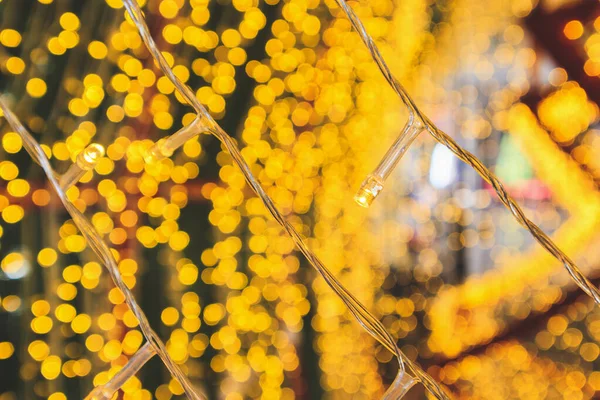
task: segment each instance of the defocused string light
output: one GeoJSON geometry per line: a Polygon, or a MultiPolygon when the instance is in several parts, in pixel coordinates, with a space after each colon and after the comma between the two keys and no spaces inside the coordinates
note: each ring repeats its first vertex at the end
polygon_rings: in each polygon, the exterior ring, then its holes
{"type": "MultiPolygon", "coordinates": [[[[203,79],[209,84],[194,93],[218,121],[237,106],[228,96],[252,81],[251,104],[238,139],[243,157],[281,212],[302,233],[332,272],[375,313],[410,358],[424,360],[457,350],[453,343],[428,341],[428,331],[456,336],[461,344],[488,343],[507,324],[531,311],[543,312],[572,287],[554,272],[556,265],[541,247],[520,257],[497,257],[528,243],[508,218],[499,218],[488,189],[455,189],[462,177],[443,179],[450,190],[428,192],[429,151],[412,151],[408,180],[398,181],[369,215],[352,204],[352,190],[385,141],[371,138],[370,132],[398,134],[397,120],[405,115],[380,78],[363,45],[334,3],[283,0],[280,19],[262,25],[267,5],[234,0],[232,5],[253,28],[263,26],[265,59],[246,62],[256,29],[221,29],[212,2],[165,0],[145,9],[165,43],[165,58],[181,80],[203,79]],[[451,286],[454,253],[491,250],[490,265],[476,265],[479,271],[497,263],[501,270],[472,285],[451,286]],[[438,289],[455,294],[446,304],[459,304],[458,312],[433,314],[448,297],[439,296],[438,289]],[[445,235],[444,226],[464,226],[464,232],[445,235]],[[474,212],[486,216],[482,224],[471,223],[474,212]],[[524,271],[514,281],[511,267],[524,271]],[[193,61],[196,50],[208,53],[193,61]],[[508,232],[511,244],[503,243],[508,232]]],[[[66,133],[78,127],[71,137],[41,146],[48,156],[67,163],[89,143],[94,133],[113,141],[95,169],[101,180],[96,186],[88,173],[68,197],[81,210],[105,209],[89,215],[94,226],[113,246],[125,284],[143,292],[147,285],[135,285],[148,264],[165,274],[162,325],[173,329],[165,344],[171,356],[193,379],[202,380],[207,372],[216,378],[198,384],[217,389],[226,400],[238,400],[243,396],[288,399],[306,390],[297,384],[306,374],[304,352],[318,353],[317,383],[331,396],[375,397],[382,389],[391,355],[363,334],[320,276],[306,275],[292,241],[250,192],[225,149],[217,155],[220,183],[198,184],[198,158],[207,154],[196,136],[170,158],[144,163],[152,145],[138,125],[166,131],[175,126],[183,101],[167,77],[156,76],[134,26],[117,18],[120,23],[109,27],[107,35],[87,47],[90,58],[114,65],[110,72],[93,64],[82,78],[67,72],[64,88],[74,98],[57,126],[66,133]],[[218,239],[196,259],[181,258],[196,238],[184,231],[186,205],[199,200],[211,202],[209,219],[218,239]],[[139,248],[159,251],[159,260],[137,260],[139,248]],[[196,284],[205,285],[219,296],[206,303],[196,284]],[[316,335],[308,344],[303,331],[310,324],[316,335]],[[101,94],[106,97],[97,111],[92,108],[101,94]]],[[[483,5],[458,0],[442,12],[438,33],[437,5],[411,0],[395,5],[386,0],[355,7],[394,71],[435,114],[448,108],[464,139],[478,139],[478,157],[490,156],[506,128],[495,105],[516,102],[530,84],[521,68],[541,53],[518,45],[524,30],[499,17],[513,14],[507,1],[483,5]],[[464,110],[477,95],[493,105],[464,119],[464,110]],[[466,48],[473,63],[454,71],[466,48]],[[480,83],[461,85],[462,74],[479,76],[480,83]],[[502,79],[503,65],[510,65],[507,84],[502,79]]],[[[68,304],[45,304],[26,294],[3,296],[0,309],[15,318],[31,304],[33,341],[20,376],[42,397],[58,389],[45,379],[84,376],[108,363],[109,370],[95,374],[94,385],[103,385],[134,353],[144,339],[118,291],[106,286],[99,263],[66,266],[56,295],[68,304]],[[106,289],[112,311],[73,317],[73,308],[106,289]],[[86,332],[85,355],[78,360],[72,349],[86,332]],[[58,349],[52,334],[71,344],[58,349]]],[[[567,254],[578,254],[583,264],[595,265],[586,246],[593,231],[592,218],[561,218],[574,207],[561,202],[562,192],[547,184],[553,201],[526,210],[567,254]]],[[[7,159],[0,164],[0,177],[9,182],[0,202],[4,222],[28,222],[27,206],[44,207],[51,203],[49,190],[19,178],[27,170],[7,159]]],[[[36,135],[55,122],[50,118],[41,126],[33,108],[20,108],[37,95],[44,99],[57,93],[49,79],[33,67],[40,62],[39,49],[31,51],[21,39],[21,56],[1,60],[3,71],[14,75],[40,73],[16,107],[36,135]]],[[[466,397],[482,394],[490,368],[476,376],[471,356],[462,364],[427,371],[466,397]]],[[[44,274],[65,261],[63,254],[84,258],[85,243],[71,220],[60,226],[57,247],[40,250],[37,260],[44,274]]],[[[542,121],[556,139],[564,133],[576,135],[572,156],[588,168],[596,164],[595,131],[570,133],[551,118],[542,121]]],[[[135,377],[122,388],[124,399],[142,397],[164,400],[184,393],[175,380],[159,386],[152,395],[135,377]]],[[[70,35],[56,33],[51,46],[42,43],[43,51],[71,63],[70,35]]],[[[14,252],[3,260],[4,273],[19,276],[28,260],[27,252],[14,252]]],[[[7,154],[18,153],[22,146],[18,134],[8,131],[1,142],[7,154]]],[[[569,79],[559,67],[550,83],[557,88],[569,79]]],[[[23,359],[2,343],[0,358],[23,359]]],[[[196,117],[190,112],[180,119],[185,128],[196,117]]],[[[537,152],[554,169],[545,147],[537,152]]],[[[121,0],[106,0],[115,10],[123,7],[121,0]]],[[[65,400],[64,394],[55,391],[49,400],[65,400]]],[[[524,369],[525,378],[539,378],[532,370],[524,369]]],[[[562,392],[563,379],[549,384],[562,392]]],[[[526,152],[535,172],[539,163],[526,152]]],[[[567,95],[550,107],[559,110],[567,95]]],[[[417,144],[430,151],[430,139],[417,144]]],[[[60,29],[86,27],[61,23],[60,29]]],[[[495,172],[513,189],[498,167],[495,172]]],[[[518,346],[504,347],[521,355],[518,346]]],[[[530,386],[513,382],[515,390],[530,386]]],[[[435,148],[453,154],[439,143],[435,148]]],[[[521,154],[508,148],[511,158],[521,154]]],[[[43,141],[52,139],[44,130],[43,141]]]]}
{"type": "MultiPolygon", "coordinates": [[[[429,314],[432,325],[432,334],[429,340],[430,347],[452,357],[471,345],[484,342],[499,333],[507,318],[498,318],[498,310],[507,304],[515,304],[514,311],[507,312],[509,316],[517,315],[524,310],[540,311],[561,300],[561,292],[557,283],[565,280],[565,271],[555,272],[555,263],[551,256],[538,246],[522,254],[516,254],[502,261],[500,268],[488,271],[481,276],[473,277],[458,287],[440,294],[432,304],[429,314]],[[469,317],[459,322],[461,310],[468,310],[469,317]],[[536,282],[545,282],[540,288],[536,287],[536,282]]],[[[600,196],[591,177],[582,170],[577,163],[562,151],[540,125],[532,111],[524,104],[518,103],[508,111],[508,130],[520,145],[521,149],[533,161],[536,174],[541,177],[551,190],[557,203],[570,213],[570,217],[553,234],[553,240],[566,250],[574,254],[582,254],[600,223],[600,196]]]]}
{"type": "MultiPolygon", "coordinates": [[[[288,232],[296,242],[302,251],[330,285],[340,296],[356,317],[368,331],[398,357],[401,366],[397,379],[385,396],[397,398],[403,395],[414,383],[413,378],[404,373],[403,362],[405,358],[398,348],[394,340],[379,321],[351,294],[343,287],[331,273],[307,247],[300,235],[290,223],[285,220],[275,207],[272,201],[254,178],[232,139],[219,127],[189,89],[181,83],[173,70],[157,48],[149,34],[142,17],[141,11],[135,2],[126,0],[125,4],[144,41],[163,71],[183,96],[194,106],[200,117],[206,118],[212,131],[226,146],[245,175],[251,187],[256,191],[275,218],[288,232]]],[[[39,160],[48,175],[51,171],[46,157],[41,157],[42,150],[5,106],[3,106],[6,115],[14,129],[18,131],[32,155],[39,160]]],[[[168,366],[172,361],[162,348],[160,341],[155,338],[142,313],[128,291],[122,289],[130,306],[140,321],[144,333],[168,366]]],[[[177,135],[173,135],[171,143],[167,140],[157,145],[147,158],[151,161],[171,154],[173,150],[181,145],[181,138],[188,138],[197,134],[187,127],[177,135]]],[[[116,265],[104,243],[93,242],[95,233],[81,229],[91,246],[106,263],[118,287],[126,287],[114,269],[116,265]]],[[[445,394],[428,376],[411,362],[412,367],[419,379],[423,380],[438,398],[445,398],[445,394]]],[[[56,187],[65,205],[77,224],[84,227],[87,222],[82,216],[76,213],[60,188],[56,187]]],[[[186,393],[193,398],[198,397],[178,368],[169,368],[185,387],[186,393]]],[[[139,100],[130,93],[130,115],[135,116],[139,108],[139,100]]],[[[84,107],[79,111],[74,104],[72,112],[76,115],[83,115],[88,112],[84,107]]]]}
{"type": "Polygon", "coordinates": [[[599,337],[599,310],[589,298],[582,296],[570,304],[561,306],[557,312],[545,319],[538,330],[524,338],[517,339],[512,338],[492,343],[482,351],[467,355],[446,363],[440,369],[441,380],[446,384],[456,388],[460,396],[476,393],[487,398],[537,398],[542,399],[554,394],[566,398],[594,398],[600,387],[600,373],[592,368],[600,353],[600,349],[597,344],[599,337]],[[569,363],[564,359],[572,355],[580,356],[583,362],[569,363]],[[585,363],[591,363],[592,371],[586,370],[585,363]],[[520,378],[527,375],[525,382],[520,378]],[[563,357],[556,357],[559,353],[563,357]]]}
{"type": "Polygon", "coordinates": [[[194,95],[189,88],[180,81],[156,45],[145,23],[141,10],[134,0],[124,0],[125,6],[150,52],[164,73],[197,113],[199,117],[206,118],[210,130],[225,146],[244,175],[249,185],[261,199],[276,221],[285,228],[301,251],[348,307],[355,317],[372,336],[378,340],[397,357],[400,364],[400,368],[396,380],[384,397],[399,396],[404,394],[398,390],[408,390],[412,385],[410,376],[404,373],[404,362],[409,364],[419,380],[421,380],[428,390],[438,398],[448,398],[434,380],[409,359],[406,358],[398,348],[395,341],[378,319],[373,316],[337,279],[308,247],[293,225],[289,223],[281,213],[253,175],[248,165],[231,137],[224,132],[194,95]]]}

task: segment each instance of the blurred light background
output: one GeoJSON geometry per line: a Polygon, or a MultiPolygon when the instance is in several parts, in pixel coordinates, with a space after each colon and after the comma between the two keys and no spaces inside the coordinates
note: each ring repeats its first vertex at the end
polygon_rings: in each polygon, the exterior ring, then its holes
{"type": "MultiPolygon", "coordinates": [[[[600,390],[600,311],[570,280],[566,272],[514,220],[479,176],[426,134],[419,136],[370,210],[359,207],[351,200],[362,179],[373,169],[401,129],[406,113],[333,0],[139,0],[155,38],[180,79],[187,83],[226,131],[236,138],[248,163],[279,207],[346,286],[381,319],[406,354],[417,361],[458,399],[589,399],[600,390]]],[[[190,122],[194,116],[153,62],[134,27],[125,20],[122,0],[0,0],[0,91],[13,101],[13,110],[44,147],[56,170],[64,173],[80,150],[93,141],[106,147],[106,156],[67,194],[113,248],[123,276],[172,355],[209,399],[370,399],[379,398],[397,371],[389,353],[365,334],[252,193],[215,138],[205,135],[191,140],[155,169],[144,165],[143,152],[153,142],[190,122]]],[[[429,117],[497,173],[531,218],[571,257],[596,284],[600,283],[600,133],[597,129],[600,97],[600,5],[595,1],[561,0],[367,0],[352,3],[394,71],[429,117]]],[[[20,138],[0,118],[0,400],[41,399],[80,399],[115,373],[144,342],[136,320],[51,190],[42,172],[23,150],[20,138]]],[[[182,389],[156,358],[122,388],[118,399],[182,399],[182,389]]],[[[417,386],[407,397],[424,398],[423,389],[417,386]]]]}

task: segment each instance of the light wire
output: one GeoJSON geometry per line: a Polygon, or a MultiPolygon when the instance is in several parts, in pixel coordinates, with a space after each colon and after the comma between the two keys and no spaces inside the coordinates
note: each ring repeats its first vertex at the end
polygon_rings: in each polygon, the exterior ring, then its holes
{"type": "MultiPolygon", "coordinates": [[[[461,160],[472,167],[483,179],[493,187],[500,200],[511,213],[521,226],[528,230],[537,242],[562,263],[576,284],[600,306],[600,292],[583,274],[574,262],[566,255],[558,247],[538,226],[526,217],[524,212],[515,200],[511,197],[498,178],[474,155],[461,147],[454,139],[440,129],[421,112],[407,92],[392,73],[379,51],[376,45],[359,18],[348,4],[342,0],[335,0],[347,16],[369,50],[373,59],[392,88],[409,110],[409,119],[407,126],[423,124],[425,129],[440,143],[445,146],[461,160]]],[[[377,192],[381,191],[382,187],[377,192]]]]}
{"type": "Polygon", "coordinates": [[[371,314],[357,298],[345,288],[313,252],[309,248],[302,237],[297,231],[283,216],[252,173],[250,168],[241,154],[235,142],[216,122],[202,104],[198,100],[190,88],[179,80],[158,48],[149,31],[140,8],[134,0],[124,0],[124,4],[131,19],[137,28],[148,50],[163,72],[171,81],[175,87],[188,103],[205,122],[205,126],[226,148],[232,157],[235,164],[239,167],[251,189],[256,193],[272,216],[286,231],[292,238],[299,249],[349,309],[351,313],[366,331],[397,357],[399,364],[399,371],[395,382],[385,394],[383,398],[400,398],[397,394],[393,393],[398,381],[406,379],[404,363],[410,366],[418,380],[422,382],[426,388],[439,399],[447,399],[446,395],[439,385],[415,363],[414,363],[401,352],[394,339],[379,320],[371,314]]]}
{"type": "MultiPolygon", "coordinates": [[[[379,320],[371,314],[368,310],[353,294],[349,292],[309,248],[300,234],[282,215],[252,173],[250,168],[243,158],[235,142],[216,122],[196,97],[191,89],[179,80],[158,48],[149,31],[140,8],[134,0],[123,0],[129,16],[138,30],[148,50],[167,78],[173,83],[177,90],[194,109],[203,123],[195,127],[199,131],[206,129],[220,140],[232,157],[233,161],[240,169],[249,185],[261,200],[274,219],[279,223],[292,238],[299,249],[349,309],[351,313],[366,331],[397,357],[399,364],[399,371],[395,381],[384,395],[385,399],[400,399],[416,381],[421,381],[425,388],[438,399],[448,399],[446,394],[437,383],[414,362],[405,356],[398,347],[394,339],[379,320]],[[414,379],[404,371],[407,364],[415,375],[414,379]]],[[[115,260],[109,249],[90,223],[67,198],[56,178],[48,159],[39,145],[0,98],[0,105],[9,123],[22,138],[26,149],[35,161],[40,164],[65,207],[93,250],[106,266],[115,284],[123,293],[127,303],[140,323],[140,329],[152,347],[172,374],[181,384],[187,397],[191,399],[205,398],[196,391],[180,368],[169,356],[163,343],[149,325],[146,317],[122,279],[115,260]]]]}
{"type": "MultiPolygon", "coordinates": [[[[273,217],[292,238],[300,250],[349,309],[352,314],[368,333],[380,342],[398,358],[400,368],[398,378],[383,398],[400,398],[406,391],[394,392],[399,381],[406,380],[404,364],[408,365],[429,392],[439,399],[446,399],[447,395],[433,379],[400,351],[393,338],[380,322],[347,290],[308,247],[301,236],[279,211],[253,175],[232,138],[226,134],[197,99],[192,91],[178,79],[158,48],[149,32],[141,10],[134,0],[124,0],[125,7],[152,56],[163,72],[206,124],[206,128],[221,141],[231,155],[235,163],[241,170],[249,185],[260,198],[273,217]]],[[[539,243],[565,266],[570,275],[582,290],[600,304],[600,293],[582,273],[573,261],[559,249],[541,229],[526,217],[522,209],[508,193],[496,176],[472,154],[461,147],[448,135],[433,124],[418,108],[407,92],[391,72],[373,40],[358,17],[347,3],[342,0],[336,0],[369,50],[375,62],[392,88],[409,110],[408,128],[421,124],[439,142],[451,150],[457,157],[477,171],[480,176],[493,187],[502,203],[508,208],[519,223],[528,230],[539,243]]],[[[67,198],[55,176],[48,159],[40,146],[8,108],[1,98],[0,105],[8,122],[23,140],[26,149],[35,161],[40,164],[65,207],[91,247],[107,267],[115,284],[123,292],[128,305],[139,321],[142,333],[176,379],[181,383],[188,398],[199,399],[204,397],[197,393],[185,375],[169,356],[162,342],[149,325],[143,312],[136,302],[131,292],[122,280],[115,260],[110,251],[89,222],[67,198]]],[[[409,380],[408,389],[414,383],[409,380]]]]}

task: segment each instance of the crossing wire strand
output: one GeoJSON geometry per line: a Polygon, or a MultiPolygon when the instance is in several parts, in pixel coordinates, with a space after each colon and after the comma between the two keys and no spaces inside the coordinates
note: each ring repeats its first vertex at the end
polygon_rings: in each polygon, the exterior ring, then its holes
{"type": "MultiPolygon", "coordinates": [[[[231,154],[234,161],[242,171],[249,185],[261,199],[272,216],[287,232],[293,239],[300,250],[323,277],[328,284],[343,301],[360,324],[398,358],[402,373],[405,363],[412,369],[416,376],[432,394],[439,398],[446,398],[445,394],[434,380],[420,369],[417,364],[406,358],[398,348],[393,338],[376,318],[348,291],[341,284],[308,247],[298,232],[283,217],[252,174],[231,137],[225,133],[196,98],[192,91],[178,79],[158,49],[147,28],[140,7],[132,0],[124,0],[127,12],[137,28],[145,44],[165,75],[170,79],[180,93],[195,110],[211,124],[210,132],[220,140],[231,154]]],[[[539,243],[565,266],[570,275],[582,290],[600,304],[600,293],[582,273],[573,261],[561,251],[541,229],[526,217],[519,205],[512,199],[497,177],[493,174],[472,154],[462,148],[448,135],[435,126],[416,106],[414,102],[400,83],[393,75],[361,21],[348,4],[341,0],[336,0],[369,50],[371,55],[392,88],[409,110],[410,117],[422,122],[429,133],[440,143],[446,146],[460,159],[475,169],[484,180],[492,185],[502,203],[506,206],[521,225],[528,230],[539,243]]],[[[104,242],[95,243],[94,232],[85,232],[86,224],[93,229],[73,205],[69,203],[57,184],[47,160],[39,159],[40,163],[44,169],[67,209],[86,237],[92,248],[107,265],[115,282],[124,291],[128,303],[140,321],[142,331],[169,369],[182,383],[188,397],[193,398],[196,394],[192,387],[184,384],[188,380],[161,349],[165,347],[150,327],[141,322],[147,322],[142,311],[137,305],[118,274],[118,270],[114,273],[111,263],[112,255],[108,252],[104,254],[104,242]]],[[[43,154],[38,145],[24,139],[26,147],[32,156],[43,154]]],[[[3,103],[2,108],[14,129],[23,135],[10,112],[3,103]]]]}
{"type": "Polygon", "coordinates": [[[292,238],[299,249],[348,308],[359,324],[374,338],[395,355],[399,363],[399,371],[398,378],[405,374],[405,364],[409,366],[419,381],[438,399],[444,399],[448,398],[437,382],[426,373],[415,363],[404,355],[398,347],[394,339],[379,320],[371,314],[368,310],[353,294],[349,292],[310,249],[303,238],[291,224],[284,218],[251,171],[248,165],[242,156],[234,140],[219,126],[206,109],[198,100],[192,90],[179,80],[159,49],[150,33],[141,9],[135,0],[124,0],[124,5],[131,20],[138,30],[144,43],[162,71],[188,103],[209,125],[209,130],[225,147],[232,157],[235,164],[239,167],[251,189],[256,193],[272,216],[292,238]]]}
{"type": "MultiPolygon", "coordinates": [[[[170,79],[180,93],[201,117],[210,123],[210,132],[220,140],[230,153],[234,161],[242,171],[249,185],[261,199],[270,213],[292,238],[300,250],[349,309],[352,314],[368,333],[380,342],[398,358],[401,374],[404,373],[404,362],[412,369],[417,379],[437,398],[448,398],[437,383],[399,350],[393,338],[380,322],[337,279],[308,247],[302,237],[277,209],[273,202],[252,174],[233,139],[223,131],[197,99],[192,91],[177,78],[150,35],[141,10],[134,0],[124,0],[124,4],[131,19],[137,28],[145,44],[165,75],[170,79]]],[[[163,344],[149,325],[143,312],[122,280],[114,259],[108,248],[97,234],[93,227],[69,201],[57,182],[48,160],[38,144],[2,101],[1,106],[10,124],[21,136],[29,153],[41,165],[66,208],[90,245],[107,267],[115,283],[123,292],[128,304],[140,322],[142,332],[170,371],[181,382],[187,396],[192,399],[203,398],[193,387],[179,368],[170,358],[163,344]]],[[[344,2],[338,2],[369,48],[375,60],[394,89],[405,103],[426,123],[428,130],[438,130],[426,118],[422,116],[406,92],[389,71],[371,38],[367,34],[360,20],[344,2]]],[[[443,142],[463,159],[469,160],[468,154],[448,137],[443,142]]],[[[471,164],[479,171],[486,168],[472,156],[471,164]]],[[[518,205],[508,197],[507,202],[519,211],[518,205]]],[[[491,183],[496,187],[492,178],[491,183]]]]}

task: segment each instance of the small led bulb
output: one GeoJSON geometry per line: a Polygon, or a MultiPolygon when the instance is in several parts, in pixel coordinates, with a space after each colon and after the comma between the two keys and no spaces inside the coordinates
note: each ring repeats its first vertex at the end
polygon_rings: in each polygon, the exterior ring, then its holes
{"type": "Polygon", "coordinates": [[[180,147],[190,139],[208,130],[209,126],[199,114],[189,125],[183,127],[178,131],[169,137],[161,139],[154,144],[144,155],[144,160],[149,164],[157,162],[172,155],[176,149],[180,147]]]}
{"type": "Polygon", "coordinates": [[[383,188],[383,183],[377,176],[369,175],[362,183],[354,198],[357,203],[361,206],[367,208],[370,206],[379,193],[383,188]]]}
{"type": "Polygon", "coordinates": [[[93,169],[104,154],[104,147],[93,142],[77,155],[76,160],[60,178],[59,183],[63,191],[67,190],[81,179],[86,172],[93,169]]]}
{"type": "Polygon", "coordinates": [[[361,185],[354,198],[358,205],[368,208],[382,190],[386,179],[388,177],[419,133],[423,130],[424,126],[421,121],[411,117],[396,140],[388,150],[383,158],[373,173],[367,176],[361,185]]]}

